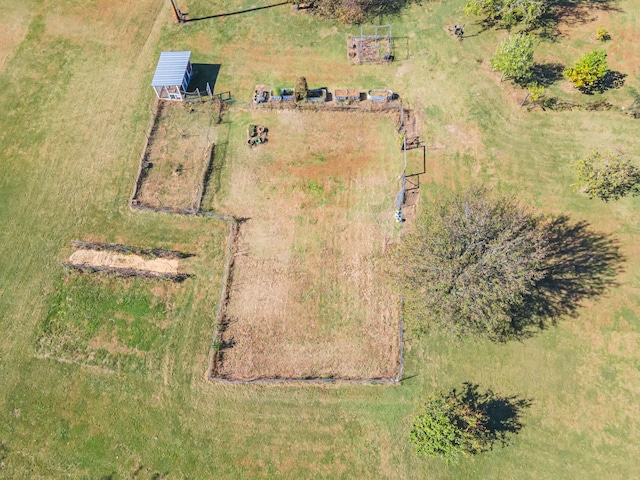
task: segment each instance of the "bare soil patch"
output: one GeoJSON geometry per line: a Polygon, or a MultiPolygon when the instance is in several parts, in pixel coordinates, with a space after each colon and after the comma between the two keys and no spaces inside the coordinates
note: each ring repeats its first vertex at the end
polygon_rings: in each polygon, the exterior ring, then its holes
{"type": "MultiPolygon", "coordinates": [[[[252,149],[242,146],[234,149],[228,189],[217,201],[218,208],[248,219],[241,226],[220,353],[214,376],[246,380],[260,378],[393,378],[398,372],[399,302],[384,274],[386,258],[383,251],[386,239],[394,235],[393,205],[402,164],[395,140],[393,117],[350,113],[278,111],[247,114],[247,122],[269,127],[269,143],[252,149]]],[[[240,125],[235,136],[242,138],[243,131],[240,125]]]]}
{"type": "Polygon", "coordinates": [[[101,251],[80,249],[75,252],[68,258],[71,263],[82,265],[89,265],[99,267],[110,267],[131,269],[162,273],[172,273],[177,274],[180,266],[180,261],[176,259],[165,259],[161,258],[153,259],[148,259],[138,255],[132,254],[128,255],[116,253],[108,251],[101,251]]]}

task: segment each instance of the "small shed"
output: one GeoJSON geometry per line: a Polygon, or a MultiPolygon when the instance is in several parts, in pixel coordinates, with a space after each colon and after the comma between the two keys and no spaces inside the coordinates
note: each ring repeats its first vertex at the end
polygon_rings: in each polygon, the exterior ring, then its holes
{"type": "Polygon", "coordinates": [[[191,51],[180,51],[176,52],[162,52],[160,56],[154,76],[151,85],[159,99],[170,100],[183,100],[192,75],[192,66],[190,60],[191,51]]]}

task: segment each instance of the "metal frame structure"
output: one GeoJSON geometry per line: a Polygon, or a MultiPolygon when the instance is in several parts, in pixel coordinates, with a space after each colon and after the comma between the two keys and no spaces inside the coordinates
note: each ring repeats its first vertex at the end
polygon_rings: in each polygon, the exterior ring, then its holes
{"type": "Polygon", "coordinates": [[[348,44],[348,54],[352,61],[359,64],[368,63],[388,63],[393,60],[393,52],[392,25],[378,25],[368,26],[360,25],[360,37],[350,37],[348,44]]]}

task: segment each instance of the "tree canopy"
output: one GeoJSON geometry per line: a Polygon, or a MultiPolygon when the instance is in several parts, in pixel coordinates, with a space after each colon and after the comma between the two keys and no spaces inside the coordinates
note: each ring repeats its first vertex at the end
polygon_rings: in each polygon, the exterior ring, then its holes
{"type": "Polygon", "coordinates": [[[571,164],[576,173],[576,181],[574,188],[581,190],[591,198],[598,198],[606,202],[614,201],[629,195],[640,196],[640,169],[625,158],[623,152],[619,150],[608,150],[594,149],[586,157],[571,164]]]}
{"type": "Polygon", "coordinates": [[[508,28],[520,24],[529,27],[536,25],[540,20],[548,8],[549,4],[547,0],[467,0],[464,9],[466,15],[475,15],[484,18],[486,23],[493,24],[497,24],[508,28]]]}
{"type": "Polygon", "coordinates": [[[522,81],[528,79],[531,75],[534,64],[533,57],[533,41],[531,36],[527,34],[521,34],[505,38],[498,47],[495,54],[490,58],[490,64],[493,69],[502,73],[503,77],[512,78],[517,81],[522,81]]]}
{"type": "Polygon", "coordinates": [[[513,312],[523,310],[528,295],[534,290],[538,281],[544,277],[550,248],[542,217],[532,213],[509,197],[493,198],[484,187],[472,187],[464,192],[446,195],[427,204],[418,219],[415,230],[405,238],[399,252],[402,256],[401,282],[404,286],[407,315],[418,330],[425,331],[437,325],[456,335],[472,334],[499,340],[510,338],[517,328],[512,321],[513,312]]]}
{"type": "Polygon", "coordinates": [[[315,13],[323,17],[333,19],[344,23],[359,24],[368,19],[383,15],[391,15],[399,13],[401,9],[416,0],[313,0],[312,4],[314,8],[315,13]]]}

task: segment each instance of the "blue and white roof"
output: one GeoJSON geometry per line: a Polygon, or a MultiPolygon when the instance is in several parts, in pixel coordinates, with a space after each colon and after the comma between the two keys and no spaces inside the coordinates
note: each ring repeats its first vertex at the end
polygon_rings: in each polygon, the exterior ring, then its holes
{"type": "Polygon", "coordinates": [[[179,51],[177,52],[162,52],[160,56],[154,76],[151,85],[153,87],[181,85],[190,59],[191,51],[179,51]]]}

